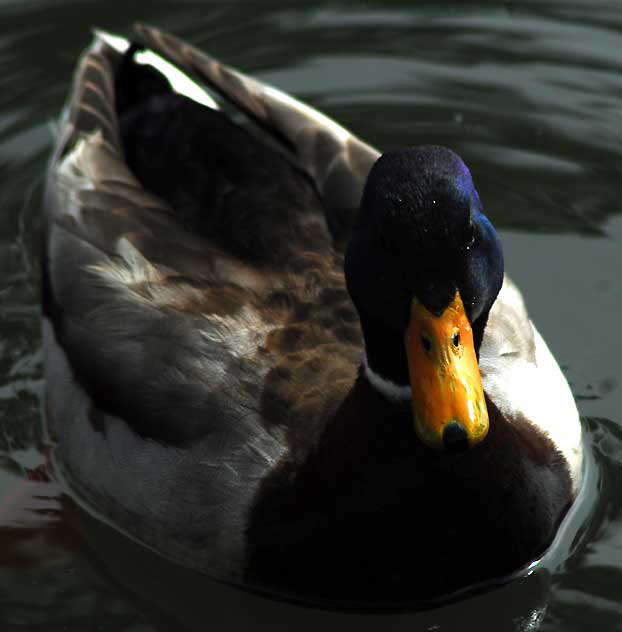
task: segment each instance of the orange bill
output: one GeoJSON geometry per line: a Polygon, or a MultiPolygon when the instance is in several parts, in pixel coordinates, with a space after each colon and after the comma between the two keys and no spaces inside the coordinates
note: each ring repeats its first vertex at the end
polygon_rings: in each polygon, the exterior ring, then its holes
{"type": "Polygon", "coordinates": [[[473,339],[472,329],[458,291],[453,300],[440,317],[434,315],[414,298],[412,303],[410,320],[405,339],[412,390],[413,411],[417,436],[426,444],[436,449],[449,448],[461,443],[472,447],[486,436],[488,429],[488,416],[473,339]]]}

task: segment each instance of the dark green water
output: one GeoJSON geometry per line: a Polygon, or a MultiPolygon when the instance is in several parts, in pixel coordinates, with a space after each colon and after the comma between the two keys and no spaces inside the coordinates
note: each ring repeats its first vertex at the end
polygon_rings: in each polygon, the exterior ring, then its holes
{"type": "Polygon", "coordinates": [[[156,2],[0,0],[0,630],[10,630],[292,630],[527,630],[622,630],[622,283],[622,2],[437,4],[405,2],[156,2]],[[352,615],[308,610],[247,595],[168,564],[91,519],[65,498],[57,485],[39,480],[37,466],[44,462],[42,365],[38,308],[38,241],[41,183],[52,138],[50,124],[61,107],[78,53],[89,42],[91,25],[127,34],[132,21],[139,18],[173,31],[219,57],[312,103],[382,149],[410,143],[442,143],[458,151],[470,167],[484,204],[503,237],[508,270],[524,291],[531,314],[569,378],[583,418],[590,473],[581,508],[556,546],[547,567],[500,590],[431,612],[390,615],[352,615]]]}

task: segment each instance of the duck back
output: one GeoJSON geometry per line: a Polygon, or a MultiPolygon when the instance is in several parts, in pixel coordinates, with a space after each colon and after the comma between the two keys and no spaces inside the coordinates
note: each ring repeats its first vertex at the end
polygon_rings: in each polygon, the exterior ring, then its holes
{"type": "Polygon", "coordinates": [[[274,144],[233,122],[227,114],[217,109],[209,108],[173,91],[164,77],[151,67],[134,62],[136,46],[132,46],[124,56],[116,83],[117,104],[122,144],[128,166],[145,188],[168,202],[186,229],[204,237],[233,255],[254,263],[280,263],[295,251],[327,252],[333,243],[324,218],[323,206],[309,177],[294,166],[274,144]]]}

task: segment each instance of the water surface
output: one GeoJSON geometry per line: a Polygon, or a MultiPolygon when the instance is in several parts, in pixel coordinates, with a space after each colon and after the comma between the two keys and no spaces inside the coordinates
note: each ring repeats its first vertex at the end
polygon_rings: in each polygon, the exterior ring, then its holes
{"type": "Polygon", "coordinates": [[[367,2],[156,2],[0,0],[0,629],[5,630],[94,630],[141,631],[191,629],[283,629],[456,630],[477,626],[479,630],[622,630],[622,378],[620,373],[622,297],[622,49],[622,2],[457,3],[367,2]],[[142,19],[172,31],[227,61],[312,103],[383,150],[409,143],[442,143],[458,151],[470,167],[488,214],[502,233],[508,270],[523,289],[531,314],[568,377],[582,414],[591,473],[583,504],[549,562],[526,579],[487,594],[426,613],[363,616],[313,611],[248,595],[189,573],[143,550],[81,511],[41,472],[47,451],[42,432],[44,406],[38,306],[38,267],[41,184],[52,139],[52,123],[63,102],[78,54],[89,43],[91,25],[126,34],[134,19],[142,19]]]}

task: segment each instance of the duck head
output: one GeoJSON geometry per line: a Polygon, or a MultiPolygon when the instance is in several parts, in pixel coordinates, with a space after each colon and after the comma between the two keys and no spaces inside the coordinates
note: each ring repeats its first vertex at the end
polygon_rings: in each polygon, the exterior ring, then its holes
{"type": "Polygon", "coordinates": [[[478,353],[489,312],[503,282],[503,257],[499,238],[483,211],[469,171],[458,155],[445,147],[421,146],[387,153],[380,157],[369,174],[362,198],[360,210],[346,256],[345,269],[348,290],[359,313],[366,349],[366,370],[369,379],[390,397],[411,399],[414,425],[418,437],[430,447],[455,451],[474,446],[487,435],[488,416],[478,363],[478,353]]]}

